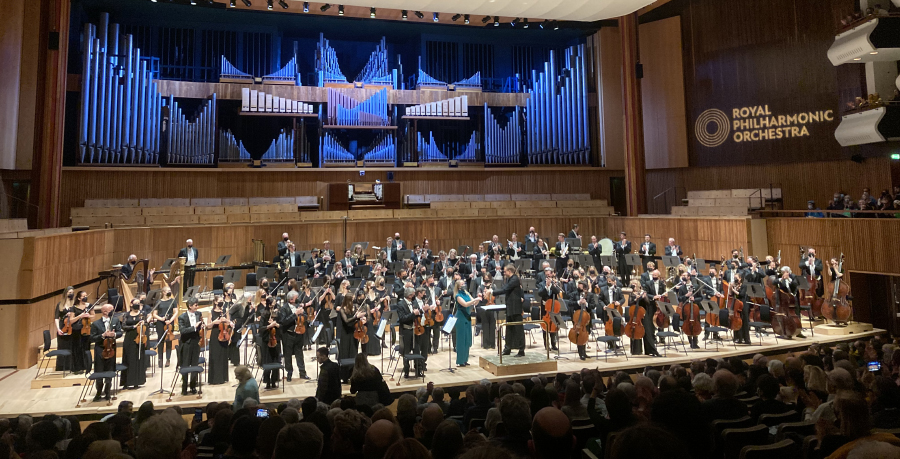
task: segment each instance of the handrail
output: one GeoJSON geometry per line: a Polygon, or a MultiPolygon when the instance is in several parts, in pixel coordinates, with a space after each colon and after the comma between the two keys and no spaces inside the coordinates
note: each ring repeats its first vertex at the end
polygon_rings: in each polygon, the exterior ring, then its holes
{"type": "Polygon", "coordinates": [[[761,217],[771,214],[771,216],[776,217],[780,214],[801,214],[805,218],[823,218],[821,217],[806,217],[805,214],[810,213],[820,213],[827,216],[824,218],[836,218],[834,217],[828,217],[828,214],[838,214],[845,218],[855,218],[852,216],[857,214],[874,215],[883,215],[887,214],[892,216],[884,218],[899,218],[894,215],[900,215],[900,209],[888,210],[855,210],[851,209],[835,210],[820,209],[808,210],[763,210],[753,211],[752,214],[757,214],[761,217]],[[848,212],[851,216],[845,216],[848,212]]]}
{"type": "MultiPolygon", "coordinates": [[[[6,299],[0,300],[0,305],[25,304],[33,304],[64,293],[66,288],[64,288],[30,299],[6,299]]],[[[109,278],[111,276],[98,276],[89,280],[71,286],[76,290],[80,288],[109,278]]]]}
{"type": "Polygon", "coordinates": [[[652,198],[654,201],[660,197],[661,196],[668,193],[669,191],[674,189],[676,188],[675,186],[671,186],[662,192],[652,198]]]}

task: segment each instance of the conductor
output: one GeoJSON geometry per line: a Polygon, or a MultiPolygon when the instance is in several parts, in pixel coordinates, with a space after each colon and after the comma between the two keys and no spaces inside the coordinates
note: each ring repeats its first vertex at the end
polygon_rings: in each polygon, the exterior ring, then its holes
{"type": "MultiPolygon", "coordinates": [[[[492,292],[495,297],[498,295],[505,295],[505,300],[507,319],[508,322],[521,322],[523,319],[523,309],[524,295],[520,283],[516,268],[513,264],[508,264],[504,267],[503,274],[505,281],[504,285],[499,289],[492,292]]],[[[507,327],[507,331],[506,344],[503,351],[503,355],[510,355],[512,349],[519,349],[516,357],[521,357],[525,355],[525,337],[523,325],[512,325],[507,327]]]]}

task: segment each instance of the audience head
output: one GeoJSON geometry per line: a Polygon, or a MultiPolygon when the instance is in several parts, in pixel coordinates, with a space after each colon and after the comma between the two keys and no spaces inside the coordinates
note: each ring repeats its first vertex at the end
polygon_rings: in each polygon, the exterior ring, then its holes
{"type": "Polygon", "coordinates": [[[717,398],[732,398],[737,391],[737,379],[731,371],[723,370],[717,370],[713,376],[713,392],[717,398]]]}
{"type": "Polygon", "coordinates": [[[548,407],[540,410],[534,417],[531,428],[532,438],[529,442],[529,448],[536,459],[563,457],[568,456],[575,444],[575,438],[573,434],[570,422],[567,416],[557,409],[548,407]]]}
{"type": "Polygon", "coordinates": [[[381,419],[373,422],[365,435],[363,450],[365,459],[378,459],[382,458],[388,449],[403,438],[402,434],[398,426],[389,420],[385,419],[381,419]]]}
{"type": "Polygon", "coordinates": [[[371,425],[371,420],[355,410],[340,411],[334,416],[332,436],[332,448],[335,454],[339,455],[361,454],[367,431],[371,425]]]}
{"type": "Polygon", "coordinates": [[[525,398],[515,394],[509,394],[502,398],[499,407],[502,419],[507,432],[510,434],[527,433],[531,425],[531,414],[528,402],[525,398]]]}
{"type": "Polygon", "coordinates": [[[322,432],[314,425],[310,423],[290,423],[279,431],[277,435],[273,458],[276,459],[318,459],[322,454],[324,439],[322,432]]]}
{"type": "Polygon", "coordinates": [[[384,459],[416,459],[429,457],[429,451],[417,439],[408,438],[400,441],[394,444],[385,452],[384,459]]]}

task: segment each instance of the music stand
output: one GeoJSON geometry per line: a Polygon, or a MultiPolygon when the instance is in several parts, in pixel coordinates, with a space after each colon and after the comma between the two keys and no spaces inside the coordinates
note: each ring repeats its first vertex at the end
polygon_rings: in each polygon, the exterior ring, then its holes
{"type": "Polygon", "coordinates": [[[397,250],[396,255],[398,262],[401,260],[407,260],[412,258],[413,252],[414,251],[410,250],[405,249],[403,250],[397,250]]]}
{"type": "Polygon", "coordinates": [[[234,269],[232,270],[227,270],[223,276],[223,286],[229,283],[235,284],[239,282],[242,273],[241,270],[234,269]]]}
{"type": "Polygon", "coordinates": [[[301,260],[305,263],[311,256],[311,251],[305,250],[301,251],[297,251],[300,255],[301,260]]]}
{"type": "Polygon", "coordinates": [[[581,261],[580,265],[583,267],[587,266],[585,267],[595,266],[593,256],[589,255],[585,255],[583,253],[580,257],[581,261]]]}
{"type": "Polygon", "coordinates": [[[667,268],[676,268],[681,262],[680,258],[676,256],[662,256],[661,258],[663,265],[667,268]]]}
{"type": "MultiPolygon", "coordinates": [[[[557,354],[553,358],[556,360],[569,360],[568,357],[561,356],[561,347],[559,342],[559,338],[560,332],[567,329],[565,322],[561,314],[550,314],[550,318],[557,326],[557,354]]],[[[565,302],[561,302],[561,312],[566,310],[565,302]]],[[[549,338],[549,332],[545,337],[549,338]]],[[[552,344],[552,339],[549,344],[553,345],[552,344]]]]}
{"type": "Polygon", "coordinates": [[[312,278],[311,283],[311,287],[320,287],[324,286],[324,277],[320,277],[318,278],[312,278]]]}
{"type": "Polygon", "coordinates": [[[352,279],[347,279],[350,283],[349,289],[357,289],[359,286],[363,281],[363,279],[359,278],[350,278],[352,279]]]}
{"type": "Polygon", "coordinates": [[[161,298],[162,294],[161,289],[154,289],[147,293],[144,304],[150,305],[154,305],[161,298]]]}
{"type": "Polygon", "coordinates": [[[698,272],[698,274],[703,273],[700,271],[708,268],[708,262],[704,259],[700,258],[696,258],[695,260],[694,258],[694,265],[695,265],[698,272]]]}
{"type": "Polygon", "coordinates": [[[746,283],[747,291],[748,298],[762,298],[766,299],[767,304],[768,300],[766,294],[765,289],[762,284],[756,283],[746,283]]]}
{"type": "Polygon", "coordinates": [[[404,268],[404,262],[400,261],[394,261],[389,264],[388,268],[389,272],[394,273],[399,273],[400,270],[404,268]]]}
{"type": "Polygon", "coordinates": [[[527,241],[525,244],[525,251],[529,254],[533,254],[534,250],[535,245],[536,247],[536,242],[527,241]]]}
{"type": "Polygon", "coordinates": [[[601,264],[605,267],[609,267],[616,266],[616,264],[614,256],[608,255],[601,255],[600,258],[601,264]]]}
{"type": "Polygon", "coordinates": [[[639,255],[633,254],[624,254],[626,266],[631,268],[636,269],[641,267],[642,261],[639,255]]]}
{"type": "Polygon", "coordinates": [[[214,264],[216,266],[226,266],[231,257],[231,255],[223,255],[218,257],[214,264]]]}
{"type": "Polygon", "coordinates": [[[200,286],[192,286],[187,289],[187,290],[183,296],[184,300],[186,301],[192,298],[196,295],[197,295],[200,289],[200,286]]]}
{"type": "Polygon", "coordinates": [[[527,259],[521,258],[513,262],[518,271],[531,270],[532,268],[532,259],[527,259]]]}
{"type": "MultiPolygon", "coordinates": [[[[451,334],[455,329],[457,321],[457,317],[454,315],[447,317],[445,321],[444,325],[441,329],[441,333],[447,336],[448,341],[451,334]]],[[[452,350],[453,346],[448,345],[448,367],[439,371],[442,372],[446,371],[450,373],[455,373],[455,368],[452,367],[452,350]]]]}
{"type": "Polygon", "coordinates": [[[177,259],[175,258],[170,258],[165,260],[163,264],[157,271],[166,271],[170,270],[172,265],[177,259]]]}
{"type": "Polygon", "coordinates": [[[334,265],[335,264],[331,263],[326,266],[325,273],[327,275],[331,275],[333,271],[334,265]]]}
{"type": "Polygon", "coordinates": [[[537,280],[533,278],[520,278],[521,288],[525,291],[533,291],[536,287],[537,280]]]}
{"type": "Polygon", "coordinates": [[[305,267],[295,266],[289,268],[287,275],[288,278],[298,280],[300,279],[301,275],[304,277],[307,270],[305,267]]]}
{"type": "Polygon", "coordinates": [[[275,277],[277,274],[277,269],[275,268],[261,267],[257,267],[256,270],[257,283],[260,284],[263,278],[269,279],[270,281],[274,281],[275,277]]]}
{"type": "Polygon", "coordinates": [[[570,249],[570,254],[572,249],[581,249],[581,246],[582,242],[580,238],[566,238],[565,240],[570,249]]]}
{"type": "Polygon", "coordinates": [[[457,247],[457,255],[460,257],[465,257],[469,250],[471,250],[471,247],[467,245],[461,245],[457,247]]]}

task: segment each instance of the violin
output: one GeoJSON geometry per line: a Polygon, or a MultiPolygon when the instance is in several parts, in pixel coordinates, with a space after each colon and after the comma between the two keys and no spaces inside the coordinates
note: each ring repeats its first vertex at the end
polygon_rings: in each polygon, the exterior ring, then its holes
{"type": "Polygon", "coordinates": [[[201,349],[205,347],[207,344],[207,338],[206,329],[205,325],[201,325],[198,331],[199,331],[199,345],[201,349]]]}
{"type": "MultiPolygon", "coordinates": [[[[436,308],[433,312],[433,318],[434,322],[439,323],[443,322],[444,321],[444,317],[440,303],[439,304],[436,300],[435,302],[435,306],[436,308]]],[[[491,297],[492,302],[493,301],[493,297],[491,297]]]]}
{"type": "Polygon", "coordinates": [[[220,342],[224,343],[228,343],[231,339],[234,331],[233,326],[231,322],[223,310],[223,314],[220,318],[220,320],[225,319],[219,323],[219,331],[218,338],[220,342]]]}
{"type": "Polygon", "coordinates": [[[175,323],[171,322],[165,324],[165,342],[170,343],[172,342],[172,338],[174,333],[174,324],[175,323]]]}
{"type": "Polygon", "coordinates": [[[147,336],[146,323],[144,319],[144,314],[140,314],[139,321],[136,325],[137,334],[134,340],[135,343],[144,347],[147,343],[147,336]]]}
{"type": "Polygon", "coordinates": [[[425,333],[425,329],[423,323],[422,325],[422,321],[423,315],[419,315],[414,317],[414,335],[416,336],[420,336],[424,334],[425,333]]]}
{"type": "MultiPolygon", "coordinates": [[[[849,320],[852,311],[847,299],[850,292],[850,287],[848,283],[843,281],[843,277],[834,276],[826,286],[825,291],[826,297],[823,302],[822,311],[824,317],[829,320],[844,323],[849,320]]],[[[836,271],[837,273],[841,273],[844,260],[844,256],[842,252],[836,271]]]]}
{"type": "Polygon", "coordinates": [[[63,325],[61,328],[61,332],[65,335],[71,335],[73,330],[72,329],[72,320],[68,312],[63,320],[63,325]]]}
{"type": "MultiPolygon", "coordinates": [[[[634,340],[639,340],[643,338],[646,333],[645,328],[643,324],[643,320],[646,314],[646,310],[641,304],[641,302],[647,303],[646,293],[641,291],[634,305],[629,312],[629,320],[625,325],[623,334],[634,340]]],[[[640,290],[637,285],[634,290],[640,290]]]]}
{"type": "Polygon", "coordinates": [[[702,326],[699,320],[699,307],[693,300],[693,287],[689,283],[688,290],[687,301],[681,305],[680,311],[680,315],[683,321],[682,326],[682,332],[688,336],[698,336],[702,331],[702,326]]]}
{"type": "Polygon", "coordinates": [[[294,332],[297,334],[306,334],[306,321],[308,316],[301,314],[296,315],[296,320],[294,332]]]}
{"type": "Polygon", "coordinates": [[[355,327],[354,334],[354,338],[358,340],[362,344],[368,344],[369,338],[366,324],[361,321],[363,320],[358,320],[355,327]]]}
{"type": "MultiPolygon", "coordinates": [[[[110,359],[115,357],[116,351],[116,339],[115,335],[108,337],[103,338],[103,349],[101,354],[103,359],[110,359]]],[[[110,317],[110,325],[112,319],[110,317]]]]}
{"type": "Polygon", "coordinates": [[[435,322],[435,311],[431,310],[433,311],[423,311],[424,323],[424,325],[429,327],[434,326],[435,322]]]}
{"type": "MultiPolygon", "coordinates": [[[[265,331],[266,335],[266,340],[268,348],[274,348],[278,346],[277,333],[277,327],[273,326],[265,331]]],[[[272,312],[269,318],[269,326],[277,322],[276,313],[278,311],[272,311],[272,312]]],[[[203,341],[201,336],[201,343],[203,341]]]]}

